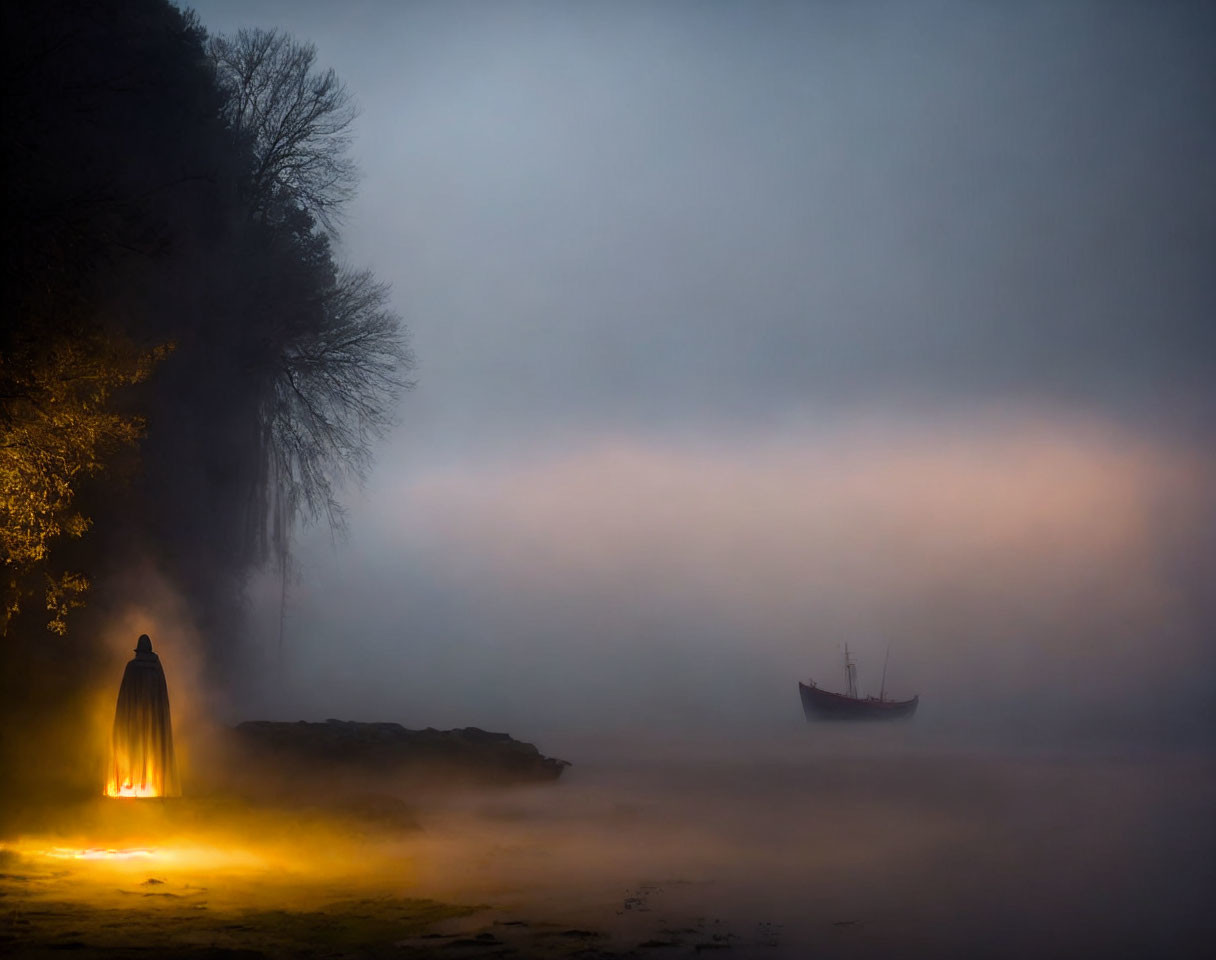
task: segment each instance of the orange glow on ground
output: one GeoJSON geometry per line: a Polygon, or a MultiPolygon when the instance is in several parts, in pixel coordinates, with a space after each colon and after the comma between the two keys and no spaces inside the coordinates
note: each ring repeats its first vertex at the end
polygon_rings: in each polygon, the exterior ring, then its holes
{"type": "MultiPolygon", "coordinates": [[[[293,866],[299,874],[299,868],[270,852],[232,844],[182,841],[177,838],[164,845],[148,844],[125,846],[76,846],[56,845],[40,838],[31,837],[0,845],[0,851],[11,853],[34,865],[50,861],[78,863],[81,870],[90,871],[101,870],[100,878],[115,871],[134,871],[133,876],[155,865],[157,869],[185,879],[198,879],[204,874],[243,875],[251,877],[264,876],[267,871],[289,872],[293,866]]],[[[74,883],[87,883],[92,873],[75,874],[74,883]]]]}
{"type": "Polygon", "coordinates": [[[63,807],[28,832],[0,838],[0,863],[8,856],[29,863],[29,869],[59,878],[47,887],[71,886],[77,899],[107,901],[114,890],[114,881],[141,883],[154,871],[157,878],[195,890],[210,887],[213,901],[229,890],[249,900],[253,888],[269,893],[273,889],[293,900],[334,883],[359,888],[382,885],[387,878],[394,886],[410,883],[413,833],[368,833],[366,824],[318,807],[257,806],[226,798],[180,798],[167,802],[116,802],[107,795],[63,807]]]}
{"type": "Polygon", "coordinates": [[[48,849],[36,852],[44,856],[57,859],[93,860],[114,860],[153,859],[158,855],[155,850],[141,848],[129,849],[101,848],[86,848],[82,849],[61,847],[53,847],[48,849]]]}

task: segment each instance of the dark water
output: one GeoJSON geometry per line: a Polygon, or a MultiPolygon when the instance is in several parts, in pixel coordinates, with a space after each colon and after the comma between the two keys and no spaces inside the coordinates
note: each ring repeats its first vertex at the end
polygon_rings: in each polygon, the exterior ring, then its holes
{"type": "Polygon", "coordinates": [[[519,791],[491,798],[468,797],[423,816],[434,855],[420,857],[419,883],[428,888],[605,930],[621,948],[646,940],[680,942],[672,950],[710,943],[714,931],[733,956],[1199,956],[1216,931],[1216,763],[1202,755],[1101,756],[1086,753],[1009,756],[957,751],[856,750],[840,753],[819,749],[772,749],[760,757],[610,759],[571,768],[557,789],[519,791]]]}

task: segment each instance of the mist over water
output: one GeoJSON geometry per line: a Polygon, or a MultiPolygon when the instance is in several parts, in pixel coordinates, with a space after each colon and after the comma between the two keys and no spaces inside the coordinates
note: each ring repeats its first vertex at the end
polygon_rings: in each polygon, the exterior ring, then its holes
{"type": "Polygon", "coordinates": [[[950,956],[980,949],[990,956],[1068,956],[1095,950],[1111,956],[1187,956],[1211,929],[1202,891],[1211,889],[1213,770],[1209,761],[1010,760],[989,756],[935,756],[842,743],[831,738],[758,762],[682,762],[574,769],[562,789],[485,799],[430,821],[428,835],[436,855],[422,879],[453,890],[476,891],[522,918],[539,912],[572,924],[604,924],[608,912],[614,937],[712,943],[714,932],[742,956],[900,956],[950,956]]]}
{"type": "Polygon", "coordinates": [[[315,552],[292,590],[292,666],[261,703],[284,716],[338,716],[507,729],[574,763],[557,787],[460,796],[423,804],[422,833],[407,854],[423,889],[498,904],[504,918],[535,918],[607,933],[600,947],[627,950],[645,942],[676,951],[718,944],[743,957],[1009,956],[1189,956],[1215,933],[1205,901],[1216,886],[1216,766],[1212,765],[1211,592],[1203,572],[1212,546],[1212,462],[1185,444],[1090,418],[1032,411],[897,422],[861,419],[835,428],[680,441],[612,437],[573,445],[559,454],[468,463],[372,484],[363,508],[375,521],[351,531],[367,553],[315,552]],[[846,642],[860,663],[862,692],[877,692],[888,645],[887,695],[922,698],[912,722],[874,725],[806,724],[794,681],[844,689],[841,649],[846,642]],[[355,609],[360,631],[348,646],[331,644],[355,609]]]}
{"type": "MultiPolygon", "coordinates": [[[[1206,737],[1213,699],[1204,673],[1181,665],[1212,665],[1210,594],[1201,559],[1211,550],[1212,465],[1193,450],[1098,422],[998,415],[903,426],[860,422],[828,432],[686,443],[608,439],[533,459],[476,463],[373,483],[350,546],[313,551],[290,594],[288,671],[265,701],[288,715],[397,719],[412,725],[475,724],[543,740],[562,735],[768,739],[802,724],[794,680],[812,678],[829,689],[843,689],[843,646],[859,660],[863,692],[878,694],[888,647],[887,694],[922,697],[915,725],[924,735],[1041,748],[1072,743],[1193,746],[1206,737]]],[[[278,583],[267,583],[268,630],[276,627],[278,583]]]]}

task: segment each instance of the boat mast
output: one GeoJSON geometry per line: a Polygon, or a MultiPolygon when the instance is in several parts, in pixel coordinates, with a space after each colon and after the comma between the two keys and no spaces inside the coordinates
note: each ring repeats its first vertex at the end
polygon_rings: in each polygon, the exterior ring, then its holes
{"type": "Polygon", "coordinates": [[[890,642],[888,644],[884,661],[884,665],[883,669],[879,700],[881,701],[885,699],[885,678],[887,670],[887,664],[889,660],[890,648],[890,642]]]}
{"type": "Polygon", "coordinates": [[[856,679],[856,666],[849,653],[848,647],[846,643],[845,650],[845,659],[847,683],[847,695],[851,698],[858,699],[856,679]]]}

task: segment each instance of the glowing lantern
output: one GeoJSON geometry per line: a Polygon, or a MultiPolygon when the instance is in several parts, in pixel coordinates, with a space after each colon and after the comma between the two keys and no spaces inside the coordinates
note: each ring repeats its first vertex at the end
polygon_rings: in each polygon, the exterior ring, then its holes
{"type": "Polygon", "coordinates": [[[180,795],[173,745],[168,694],[163,669],[147,635],[140,635],[134,657],[126,666],[117,700],[105,794],[111,797],[160,797],[180,795]]]}

